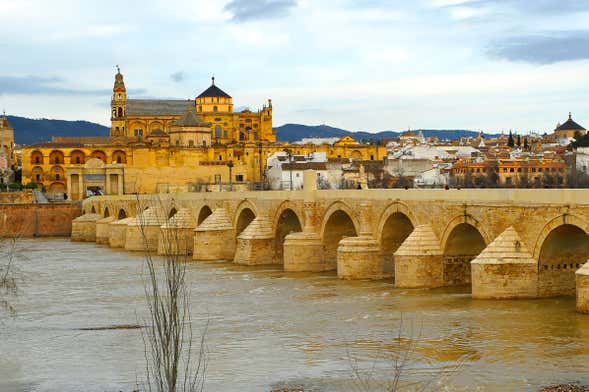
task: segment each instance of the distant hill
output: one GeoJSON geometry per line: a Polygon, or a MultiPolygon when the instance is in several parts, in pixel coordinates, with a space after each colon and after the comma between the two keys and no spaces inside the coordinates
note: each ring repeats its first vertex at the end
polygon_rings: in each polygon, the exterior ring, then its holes
{"type": "MultiPolygon", "coordinates": [[[[319,137],[323,138],[334,137],[341,137],[348,134],[358,141],[365,140],[376,140],[394,138],[399,137],[403,131],[383,131],[374,133],[363,131],[350,131],[325,125],[314,126],[310,126],[298,124],[287,124],[273,128],[277,133],[277,139],[283,141],[294,142],[304,138],[319,137]]],[[[474,137],[478,136],[479,132],[470,130],[445,130],[441,129],[435,130],[429,130],[423,129],[422,131],[425,137],[430,137],[434,136],[441,140],[451,140],[469,136],[474,137]]],[[[483,134],[487,138],[499,136],[498,134],[483,134]]]]}
{"type": "Polygon", "coordinates": [[[86,121],[72,121],[48,119],[31,119],[23,117],[13,116],[6,116],[15,131],[15,143],[20,144],[33,144],[51,140],[51,136],[109,136],[109,128],[102,125],[86,121]]]}
{"type": "MultiPolygon", "coordinates": [[[[51,136],[109,136],[109,128],[96,123],[85,121],[71,121],[51,119],[32,119],[16,116],[7,116],[9,121],[15,130],[15,143],[20,144],[33,144],[52,140],[51,136]]],[[[403,131],[385,131],[374,133],[363,131],[350,131],[325,125],[312,126],[297,124],[287,124],[273,128],[277,133],[277,140],[292,142],[306,138],[315,137],[328,138],[349,135],[359,141],[366,140],[378,140],[398,137],[403,131]]],[[[422,130],[426,137],[436,136],[441,140],[447,139],[451,140],[469,136],[476,137],[479,132],[470,130],[422,130]]],[[[495,134],[485,134],[486,138],[498,136],[495,134]]]]}

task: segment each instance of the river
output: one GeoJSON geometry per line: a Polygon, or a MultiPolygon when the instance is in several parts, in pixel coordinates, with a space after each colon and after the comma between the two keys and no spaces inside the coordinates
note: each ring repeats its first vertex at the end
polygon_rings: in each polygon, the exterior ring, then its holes
{"type": "MultiPolygon", "coordinates": [[[[390,282],[341,281],[332,273],[315,274],[285,273],[277,267],[241,267],[228,263],[190,263],[186,276],[191,288],[193,325],[196,333],[208,322],[207,346],[209,352],[206,391],[267,391],[284,385],[305,387],[305,391],[357,391],[352,368],[358,365],[362,377],[377,382],[392,376],[392,355],[406,352],[409,357],[402,376],[402,382],[428,381],[433,390],[460,391],[537,391],[539,386],[560,382],[589,383],[589,316],[575,313],[574,298],[508,301],[471,300],[467,289],[407,290],[394,288],[390,282]],[[373,377],[368,375],[368,369],[376,367],[373,377]]],[[[143,256],[93,244],[73,243],[66,239],[32,239],[22,241],[19,257],[20,292],[14,303],[18,313],[0,320],[0,391],[133,391],[144,372],[144,348],[140,329],[81,330],[142,323],[146,310],[144,295],[143,256]]]]}

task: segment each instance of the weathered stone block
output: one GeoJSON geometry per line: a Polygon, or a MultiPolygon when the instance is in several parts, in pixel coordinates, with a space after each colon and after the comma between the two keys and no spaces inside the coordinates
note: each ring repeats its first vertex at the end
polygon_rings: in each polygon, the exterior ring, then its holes
{"type": "Polygon", "coordinates": [[[116,219],[113,215],[105,218],[101,219],[96,222],[96,244],[109,244],[110,227],[110,223],[114,222],[116,219]]]}
{"type": "Polygon", "coordinates": [[[228,214],[225,208],[216,208],[194,231],[193,261],[226,261],[233,260],[235,252],[235,246],[236,240],[235,235],[235,231],[228,214]]]}
{"type": "Polygon", "coordinates": [[[384,260],[381,253],[378,241],[370,237],[349,237],[341,240],[338,247],[337,254],[337,273],[339,278],[346,279],[382,279],[386,277],[391,277],[391,274],[386,276],[383,269],[384,260]]]}
{"type": "Polygon", "coordinates": [[[72,230],[71,239],[72,241],[89,242],[94,242],[96,239],[96,222],[102,218],[102,216],[98,214],[85,214],[77,218],[72,221],[72,230]]]}
{"type": "Polygon", "coordinates": [[[538,270],[537,263],[533,258],[517,232],[513,227],[509,227],[481,252],[471,263],[472,285],[472,298],[488,299],[535,298],[538,294],[538,270]]]}
{"type": "Polygon", "coordinates": [[[580,269],[576,271],[576,308],[578,312],[583,313],[589,313],[589,262],[586,262],[580,269]]]}
{"type": "Polygon", "coordinates": [[[122,220],[114,221],[109,224],[109,246],[112,248],[124,248],[125,244],[125,239],[126,231],[128,223],[132,222],[135,219],[132,217],[121,219],[122,220]]]}
{"type": "Polygon", "coordinates": [[[192,255],[194,243],[194,228],[178,228],[162,226],[159,233],[158,244],[158,255],[192,255]]]}
{"type": "Polygon", "coordinates": [[[283,246],[284,262],[283,266],[285,271],[296,272],[316,272],[327,271],[331,267],[323,260],[323,247],[320,236],[314,233],[297,232],[286,236],[283,246]]]}
{"type": "Polygon", "coordinates": [[[265,217],[257,216],[238,237],[236,250],[234,259],[234,263],[239,264],[250,265],[274,264],[278,262],[274,258],[274,235],[272,229],[272,222],[265,217]]]}
{"type": "Polygon", "coordinates": [[[443,253],[439,245],[439,241],[430,225],[421,225],[416,227],[394,254],[395,272],[395,286],[403,288],[434,288],[444,286],[444,260],[443,253]]]}
{"type": "Polygon", "coordinates": [[[182,208],[162,226],[159,234],[158,245],[158,255],[192,255],[194,243],[194,230],[196,227],[196,221],[190,209],[186,208],[182,208]]]}

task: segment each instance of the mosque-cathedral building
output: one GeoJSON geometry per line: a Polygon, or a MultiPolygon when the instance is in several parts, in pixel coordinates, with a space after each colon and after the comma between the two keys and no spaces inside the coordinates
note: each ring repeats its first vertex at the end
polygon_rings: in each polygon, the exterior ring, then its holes
{"type": "Polygon", "coordinates": [[[49,194],[66,195],[71,200],[80,200],[91,192],[111,194],[150,193],[217,190],[223,188],[214,184],[231,183],[232,189],[262,189],[265,179],[266,158],[272,153],[287,150],[297,155],[324,151],[329,158],[347,157],[365,160],[382,160],[386,155],[386,147],[359,143],[350,138],[345,138],[334,144],[306,145],[277,142],[272,125],[272,103],[271,99],[258,111],[235,111],[232,97],[216,85],[214,78],[211,85],[194,99],[182,100],[136,99],[128,98],[123,76],[118,69],[115,79],[111,104],[111,128],[109,137],[54,137],[52,141],[25,147],[22,151],[22,168],[23,184],[34,182],[43,186],[49,194]]]}

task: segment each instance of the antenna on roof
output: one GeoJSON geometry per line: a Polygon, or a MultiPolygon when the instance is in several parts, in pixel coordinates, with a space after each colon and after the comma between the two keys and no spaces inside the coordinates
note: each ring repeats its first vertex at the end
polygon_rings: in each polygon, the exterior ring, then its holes
{"type": "Polygon", "coordinates": [[[213,74],[212,79],[212,84],[214,87],[215,83],[215,77],[213,74]]]}
{"type": "Polygon", "coordinates": [[[572,120],[572,112],[569,112],[569,120],[572,120]]]}

